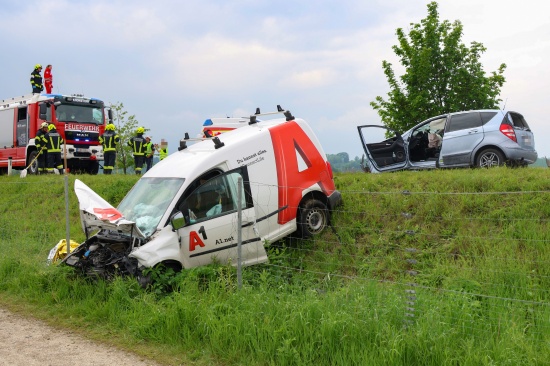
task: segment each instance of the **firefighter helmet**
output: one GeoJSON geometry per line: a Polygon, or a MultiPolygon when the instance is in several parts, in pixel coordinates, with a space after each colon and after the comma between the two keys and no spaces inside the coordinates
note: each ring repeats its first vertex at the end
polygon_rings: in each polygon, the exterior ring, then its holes
{"type": "Polygon", "coordinates": [[[40,126],[40,128],[45,128],[46,127],[47,128],[48,127],[48,123],[46,122],[42,122],[40,126]]]}
{"type": "Polygon", "coordinates": [[[114,131],[115,129],[115,128],[114,124],[110,123],[106,125],[105,130],[110,130],[114,131]]]}
{"type": "Polygon", "coordinates": [[[138,127],[136,131],[137,134],[143,134],[145,131],[146,130],[142,127],[138,127]]]}
{"type": "Polygon", "coordinates": [[[54,130],[56,129],[54,124],[49,124],[48,129],[49,131],[54,130]]]}
{"type": "Polygon", "coordinates": [[[35,69],[41,69],[42,67],[42,65],[40,64],[36,64],[35,67],[35,69]]]}

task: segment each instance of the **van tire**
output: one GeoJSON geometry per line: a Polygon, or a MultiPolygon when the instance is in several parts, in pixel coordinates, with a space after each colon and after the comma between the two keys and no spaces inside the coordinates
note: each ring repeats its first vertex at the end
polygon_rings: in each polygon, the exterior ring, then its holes
{"type": "Polygon", "coordinates": [[[477,157],[476,162],[476,166],[484,168],[488,168],[496,166],[500,166],[504,164],[504,156],[498,149],[489,148],[480,152],[477,157]]]}
{"type": "Polygon", "coordinates": [[[329,213],[327,207],[323,202],[316,199],[309,199],[299,206],[297,228],[298,233],[301,238],[308,238],[322,232],[328,224],[329,220],[329,213]]]}

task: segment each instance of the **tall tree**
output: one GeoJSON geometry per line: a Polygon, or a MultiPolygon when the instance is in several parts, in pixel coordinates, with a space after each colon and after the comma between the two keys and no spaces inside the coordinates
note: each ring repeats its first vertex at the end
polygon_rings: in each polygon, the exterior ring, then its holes
{"type": "Polygon", "coordinates": [[[390,87],[387,101],[378,95],[370,104],[378,113],[384,125],[400,132],[404,132],[418,123],[430,117],[446,113],[473,109],[498,108],[500,90],[505,81],[503,74],[506,68],[504,63],[487,77],[478,58],[487,50],[480,42],[472,42],[468,49],[461,41],[463,26],[459,20],[451,23],[447,20],[440,22],[437,2],[432,2],[428,4],[428,16],[418,24],[412,23],[408,36],[400,27],[396,32],[399,44],[392,47],[396,55],[401,59],[400,63],[405,68],[405,72],[398,80],[390,63],[384,59],[382,66],[390,87]]]}
{"type": "Polygon", "coordinates": [[[109,106],[113,112],[113,123],[115,124],[117,133],[121,139],[117,151],[117,156],[116,167],[123,169],[124,174],[127,174],[127,169],[134,166],[134,161],[131,147],[126,144],[132,137],[134,135],[139,123],[134,115],[128,116],[128,112],[124,110],[124,106],[122,102],[118,102],[109,106]]]}

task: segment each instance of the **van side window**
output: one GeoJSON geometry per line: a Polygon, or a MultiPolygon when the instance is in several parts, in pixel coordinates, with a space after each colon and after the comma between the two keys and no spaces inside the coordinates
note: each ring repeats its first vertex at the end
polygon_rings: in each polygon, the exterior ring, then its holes
{"type": "Polygon", "coordinates": [[[480,116],[478,112],[473,112],[469,113],[465,113],[451,116],[447,132],[455,131],[472,128],[479,127],[482,125],[480,116]]]}
{"type": "Polygon", "coordinates": [[[198,186],[178,205],[178,209],[184,213],[184,216],[189,216],[189,223],[193,223],[224,215],[231,212],[235,212],[238,208],[238,178],[242,178],[244,191],[241,196],[241,208],[244,209],[252,206],[251,200],[247,199],[250,195],[249,183],[245,181],[246,175],[242,175],[242,168],[205,180],[201,177],[190,186],[198,186]]]}

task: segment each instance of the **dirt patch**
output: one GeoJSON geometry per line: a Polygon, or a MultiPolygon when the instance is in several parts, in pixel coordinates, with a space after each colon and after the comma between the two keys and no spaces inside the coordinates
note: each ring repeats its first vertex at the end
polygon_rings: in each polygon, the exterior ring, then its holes
{"type": "Polygon", "coordinates": [[[72,366],[76,365],[107,366],[115,365],[120,366],[157,366],[158,364],[127,352],[91,341],[68,331],[57,330],[36,319],[25,318],[0,308],[0,366],[72,366]]]}

